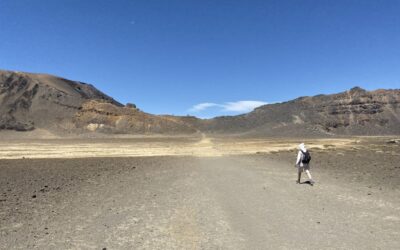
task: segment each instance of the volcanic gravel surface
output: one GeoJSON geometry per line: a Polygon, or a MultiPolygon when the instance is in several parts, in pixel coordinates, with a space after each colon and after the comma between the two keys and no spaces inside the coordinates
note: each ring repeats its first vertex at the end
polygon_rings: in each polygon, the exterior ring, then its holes
{"type": "Polygon", "coordinates": [[[342,152],[347,160],[337,160],[337,152],[319,153],[312,151],[314,167],[313,174],[317,182],[314,186],[295,184],[296,170],[293,166],[295,152],[223,157],[186,157],[180,156],[158,157],[63,159],[25,159],[0,161],[0,249],[260,249],[400,249],[400,204],[398,156],[385,154],[385,158],[375,157],[363,149],[356,153],[342,152]],[[376,166],[373,160],[381,163],[376,166]],[[380,159],[386,159],[384,165],[380,159]]]}

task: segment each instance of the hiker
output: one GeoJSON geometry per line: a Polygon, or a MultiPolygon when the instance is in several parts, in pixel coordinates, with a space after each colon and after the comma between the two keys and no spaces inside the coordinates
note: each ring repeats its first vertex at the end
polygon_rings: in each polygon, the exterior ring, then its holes
{"type": "Polygon", "coordinates": [[[296,164],[295,166],[298,168],[298,180],[295,182],[298,184],[302,183],[300,181],[302,172],[305,171],[309,179],[309,182],[312,186],[315,182],[312,178],[310,171],[310,166],[311,156],[304,143],[302,143],[298,146],[299,150],[297,157],[296,164]]]}

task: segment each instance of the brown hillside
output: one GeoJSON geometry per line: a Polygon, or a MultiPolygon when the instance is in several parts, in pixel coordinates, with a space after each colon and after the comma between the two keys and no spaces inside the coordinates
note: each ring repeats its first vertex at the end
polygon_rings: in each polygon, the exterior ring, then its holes
{"type": "Polygon", "coordinates": [[[219,117],[207,121],[202,130],[215,132],[236,133],[245,133],[253,135],[284,136],[315,135],[371,135],[400,134],[400,90],[385,90],[367,91],[357,87],[348,91],[331,95],[321,95],[310,97],[303,97],[290,101],[281,103],[266,105],[262,106],[247,114],[237,116],[219,117]]]}

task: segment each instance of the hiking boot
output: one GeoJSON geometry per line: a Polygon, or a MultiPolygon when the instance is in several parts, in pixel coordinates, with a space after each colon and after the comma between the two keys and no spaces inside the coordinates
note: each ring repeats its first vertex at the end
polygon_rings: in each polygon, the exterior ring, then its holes
{"type": "Polygon", "coordinates": [[[298,180],[297,179],[296,184],[300,184],[300,181],[298,180]]]}
{"type": "Polygon", "coordinates": [[[315,183],[315,181],[311,179],[310,179],[309,183],[312,185],[316,184],[315,183]]]}

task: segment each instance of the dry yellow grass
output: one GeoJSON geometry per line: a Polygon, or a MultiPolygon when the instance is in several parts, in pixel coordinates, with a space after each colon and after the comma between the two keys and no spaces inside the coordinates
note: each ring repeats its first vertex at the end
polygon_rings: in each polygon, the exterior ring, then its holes
{"type": "MultiPolygon", "coordinates": [[[[179,156],[199,156],[199,157],[264,153],[271,153],[279,151],[295,150],[299,142],[298,140],[282,139],[230,139],[212,138],[204,136],[200,139],[191,138],[175,140],[174,138],[168,139],[163,138],[150,140],[132,139],[108,139],[68,140],[58,139],[42,141],[36,140],[22,141],[24,140],[4,141],[0,142],[0,159],[39,158],[75,158],[98,157],[125,157],[148,156],[168,156],[172,155],[179,156]]],[[[305,142],[310,149],[327,150],[341,148],[352,149],[357,143],[358,139],[314,139],[305,142]]]]}

